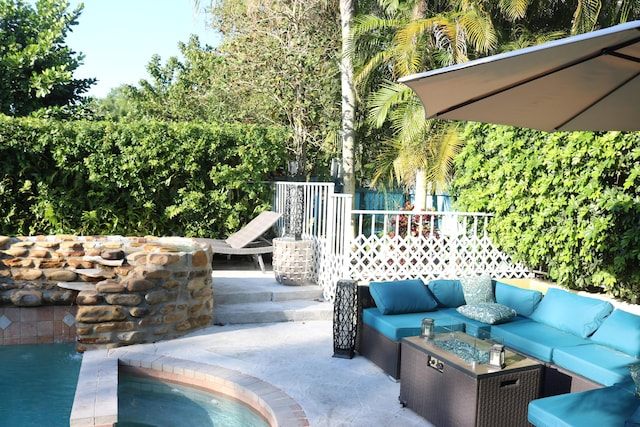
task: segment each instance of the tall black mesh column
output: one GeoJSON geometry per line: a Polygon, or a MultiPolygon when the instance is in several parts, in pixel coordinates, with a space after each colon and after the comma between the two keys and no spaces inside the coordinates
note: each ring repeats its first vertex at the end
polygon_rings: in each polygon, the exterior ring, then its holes
{"type": "Polygon", "coordinates": [[[299,184],[286,184],[285,215],[284,222],[285,237],[293,238],[296,240],[301,240],[304,211],[304,189],[299,184]]]}
{"type": "Polygon", "coordinates": [[[357,282],[353,280],[339,280],[337,284],[334,303],[333,322],[333,334],[334,352],[333,357],[348,358],[353,358],[355,351],[357,324],[357,282]]]}

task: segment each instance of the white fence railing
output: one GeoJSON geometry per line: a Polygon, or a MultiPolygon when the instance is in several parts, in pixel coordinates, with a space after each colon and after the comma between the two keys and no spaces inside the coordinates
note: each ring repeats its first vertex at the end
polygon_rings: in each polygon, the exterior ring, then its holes
{"type": "Polygon", "coordinates": [[[522,265],[512,263],[509,257],[495,248],[486,231],[491,215],[483,213],[438,212],[428,211],[366,211],[358,210],[352,212],[356,219],[357,231],[347,253],[350,279],[366,281],[395,280],[413,278],[420,278],[426,281],[438,278],[451,278],[488,272],[494,277],[530,277],[530,271],[522,265]]]}
{"type": "MultiPolygon", "coordinates": [[[[522,278],[534,276],[532,272],[521,264],[514,264],[509,257],[494,246],[486,231],[492,215],[480,213],[351,210],[352,200],[350,195],[334,194],[334,183],[277,182],[274,209],[286,216],[291,209],[291,201],[286,198],[295,186],[304,196],[297,201],[302,204],[302,238],[314,240],[313,280],[323,289],[325,299],[334,300],[336,281],[348,278],[360,281],[376,281],[415,278],[430,280],[437,278],[450,278],[486,272],[496,277],[522,278]]],[[[283,232],[284,220],[277,225],[280,236],[283,232]]]]}

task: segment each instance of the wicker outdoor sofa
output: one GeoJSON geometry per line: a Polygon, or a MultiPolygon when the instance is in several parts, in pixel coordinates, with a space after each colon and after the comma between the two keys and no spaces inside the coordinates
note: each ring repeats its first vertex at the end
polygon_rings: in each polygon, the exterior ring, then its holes
{"type": "Polygon", "coordinates": [[[537,426],[599,426],[622,425],[635,426],[635,420],[640,420],[640,400],[634,395],[636,387],[629,372],[629,366],[640,364],[640,316],[613,307],[611,303],[603,299],[593,298],[556,288],[549,288],[544,295],[538,290],[524,289],[495,280],[485,279],[485,289],[489,280],[491,292],[485,290],[488,300],[481,304],[468,304],[464,295],[470,295],[461,280],[434,280],[425,285],[419,280],[379,282],[358,286],[358,321],[356,351],[377,365],[393,378],[401,380],[401,338],[420,335],[421,320],[426,317],[435,319],[436,329],[446,327],[458,327],[475,336],[490,334],[502,337],[507,347],[530,358],[540,361],[545,366],[540,397],[529,404],[529,421],[537,426]],[[494,306],[504,312],[506,308],[515,312],[505,318],[493,315],[494,306]],[[483,306],[479,316],[470,306],[483,306]],[[466,317],[461,311],[476,318],[466,317]]]}

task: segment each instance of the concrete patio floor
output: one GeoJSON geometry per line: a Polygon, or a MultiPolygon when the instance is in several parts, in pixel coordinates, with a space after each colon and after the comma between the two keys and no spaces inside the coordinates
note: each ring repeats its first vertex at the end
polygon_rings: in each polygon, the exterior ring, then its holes
{"type": "MultiPolygon", "coordinates": [[[[333,321],[323,320],[289,322],[244,324],[213,326],[180,339],[127,347],[127,350],[184,359],[196,362],[216,365],[256,377],[282,390],[298,403],[304,411],[311,426],[319,427],[342,426],[432,426],[428,422],[408,409],[402,407],[398,400],[400,384],[389,378],[383,371],[363,357],[357,355],[352,359],[333,358],[333,321]]],[[[268,281],[274,280],[272,273],[263,274],[245,265],[240,265],[232,276],[258,278],[268,281]]],[[[214,294],[216,275],[222,275],[229,281],[229,268],[214,271],[214,294]]]]}

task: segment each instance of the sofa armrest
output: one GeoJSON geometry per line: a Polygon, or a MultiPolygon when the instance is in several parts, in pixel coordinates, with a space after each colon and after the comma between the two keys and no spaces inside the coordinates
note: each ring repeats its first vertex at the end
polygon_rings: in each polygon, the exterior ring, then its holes
{"type": "Polygon", "coordinates": [[[376,303],[371,295],[370,290],[368,285],[358,285],[357,289],[358,301],[358,311],[360,312],[365,309],[372,308],[376,307],[376,303]]]}
{"type": "Polygon", "coordinates": [[[363,326],[362,314],[364,309],[376,307],[376,304],[371,295],[370,290],[368,285],[357,285],[357,314],[356,337],[356,351],[360,352],[360,344],[362,337],[362,324],[363,326]]]}

